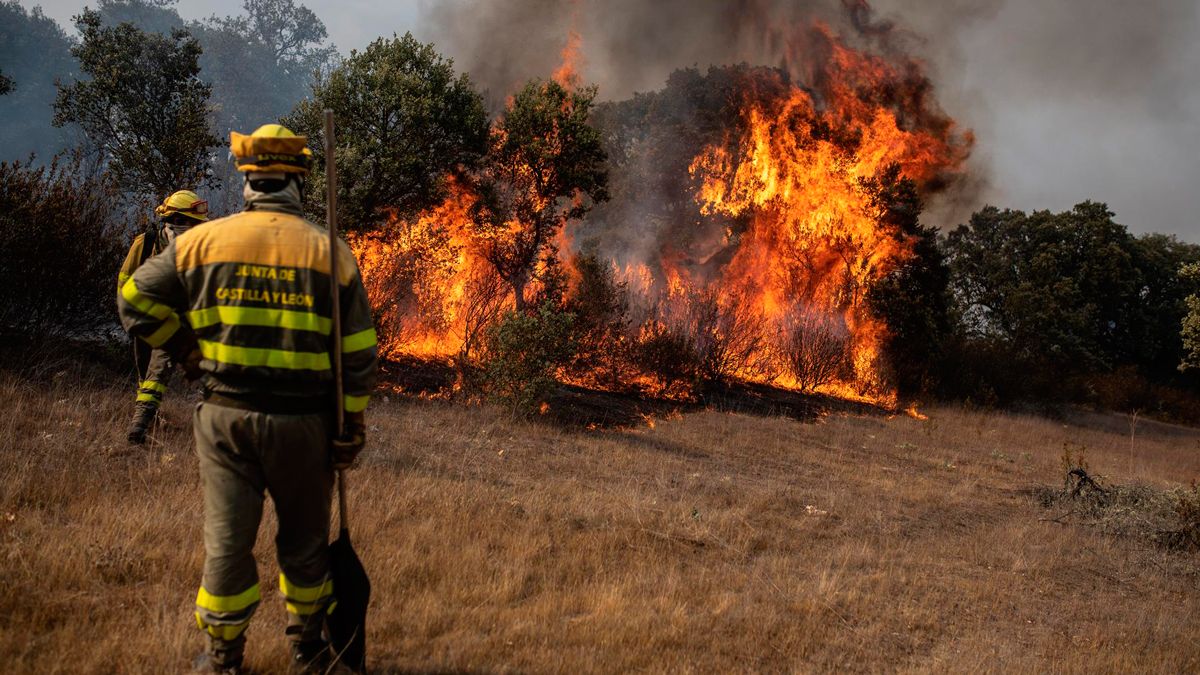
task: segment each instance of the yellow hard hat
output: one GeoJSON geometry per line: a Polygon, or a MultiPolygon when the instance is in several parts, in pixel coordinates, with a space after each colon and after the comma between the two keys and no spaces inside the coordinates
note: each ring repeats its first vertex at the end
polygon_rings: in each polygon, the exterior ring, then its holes
{"type": "Polygon", "coordinates": [[[200,221],[208,221],[208,204],[194,192],[190,190],[181,190],[172,194],[164,200],[162,204],[156,207],[155,211],[158,216],[164,217],[174,213],[178,213],[200,221]]]}
{"type": "Polygon", "coordinates": [[[313,154],[307,147],[307,137],[299,136],[280,124],[265,124],[249,135],[244,135],[237,132],[231,132],[231,149],[237,161],[238,170],[244,172],[275,172],[309,174],[313,154]]]}

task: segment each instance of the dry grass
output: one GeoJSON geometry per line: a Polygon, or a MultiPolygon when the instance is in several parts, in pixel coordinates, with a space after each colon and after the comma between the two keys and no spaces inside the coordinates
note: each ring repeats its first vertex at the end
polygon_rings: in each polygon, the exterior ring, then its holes
{"type": "MultiPolygon", "coordinates": [[[[359,548],[374,581],[370,660],[378,672],[485,671],[577,672],[896,671],[1185,672],[1200,668],[1196,554],[1166,550],[1138,537],[1113,536],[1087,524],[1039,520],[1054,515],[1030,495],[1037,486],[1061,486],[1063,443],[1083,448],[1093,473],[1162,491],[1200,477],[1200,432],[1142,422],[1132,440],[1124,418],[1093,416],[1068,423],[950,409],[929,410],[930,419],[830,416],[815,424],[703,411],[628,431],[582,432],[510,421],[495,410],[395,399],[372,409],[372,445],[352,481],[359,548]]],[[[190,405],[172,393],[166,419],[149,450],[127,450],[120,440],[126,416],[126,393],[49,376],[36,381],[0,377],[0,396],[9,403],[0,424],[0,659],[6,672],[176,672],[203,644],[189,617],[201,563],[199,485],[189,437],[190,405]]],[[[259,672],[279,672],[285,665],[281,599],[267,598],[250,631],[249,663],[259,672]]],[[[275,576],[269,514],[257,548],[264,580],[275,576]]]]}

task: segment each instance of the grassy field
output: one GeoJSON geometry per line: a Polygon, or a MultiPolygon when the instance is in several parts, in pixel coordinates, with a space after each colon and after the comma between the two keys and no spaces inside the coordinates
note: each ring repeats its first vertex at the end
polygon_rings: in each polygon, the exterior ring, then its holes
{"type": "MultiPolygon", "coordinates": [[[[374,582],[369,659],[375,672],[872,671],[1195,672],[1200,666],[1200,564],[1196,554],[1155,544],[1154,529],[1173,501],[1165,492],[1200,478],[1200,432],[1117,416],[1079,415],[1067,421],[943,408],[926,410],[928,421],[875,414],[823,416],[811,423],[709,410],[660,415],[632,428],[596,432],[517,422],[487,407],[392,398],[370,411],[371,445],[351,482],[359,548],[374,582]],[[1064,450],[1083,457],[1104,486],[1133,486],[1154,498],[1100,514],[1061,496],[1064,450]]],[[[70,372],[49,370],[35,377],[0,376],[0,565],[0,670],[7,672],[178,672],[203,645],[190,616],[202,560],[199,481],[189,435],[191,403],[172,391],[163,424],[148,448],[127,449],[122,440],[129,402],[126,390],[78,382],[70,372]]],[[[258,673],[285,669],[282,598],[267,596],[249,632],[248,663],[258,673]]],[[[272,515],[267,514],[257,550],[263,579],[275,578],[272,515]]]]}

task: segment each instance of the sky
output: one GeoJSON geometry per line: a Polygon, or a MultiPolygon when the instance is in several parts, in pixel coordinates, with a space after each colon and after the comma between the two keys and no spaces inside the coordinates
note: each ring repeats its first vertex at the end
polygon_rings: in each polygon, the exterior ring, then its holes
{"type": "MultiPolygon", "coordinates": [[[[1121,222],[1136,232],[1165,232],[1200,244],[1200,211],[1194,198],[1200,186],[1200,3],[1190,0],[875,0],[876,9],[913,31],[915,49],[930,62],[943,107],[965,127],[973,129],[977,139],[973,165],[984,186],[967,212],[942,214],[939,226],[950,226],[984,203],[1024,210],[1065,210],[1085,199],[1105,200],[1121,222]]],[[[456,0],[301,0],[325,20],[331,39],[342,53],[364,46],[377,36],[412,31],[418,39],[438,42],[438,48],[468,69],[478,57],[467,44],[453,44],[451,21],[483,20],[485,12],[439,12],[456,0]]],[[[181,0],[176,7],[185,18],[241,13],[241,0],[181,0]]],[[[79,0],[20,1],[27,6],[40,3],[47,14],[66,26],[83,5],[79,0]]],[[[601,98],[627,96],[619,85],[606,87],[602,81],[601,98]]],[[[584,77],[604,66],[589,59],[586,39],[584,77]]],[[[471,0],[457,0],[459,6],[470,9],[471,0]]],[[[630,86],[656,86],[651,81],[630,86]]]]}

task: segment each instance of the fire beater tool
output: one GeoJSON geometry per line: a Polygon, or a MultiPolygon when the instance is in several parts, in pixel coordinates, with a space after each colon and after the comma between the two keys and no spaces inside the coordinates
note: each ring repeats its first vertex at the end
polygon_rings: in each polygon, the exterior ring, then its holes
{"type": "MultiPolygon", "coordinates": [[[[366,649],[365,636],[367,610],[370,598],[370,580],[351,542],[345,470],[338,470],[336,474],[339,509],[339,535],[330,546],[331,572],[336,603],[327,620],[330,642],[337,660],[357,672],[365,672],[366,649]]],[[[344,423],[342,367],[342,342],[337,261],[336,170],[334,156],[334,132],[333,111],[326,109],[324,113],[324,146],[326,166],[327,198],[327,220],[329,235],[331,293],[332,297],[332,358],[335,387],[335,434],[339,436],[344,433],[344,423]]]]}

